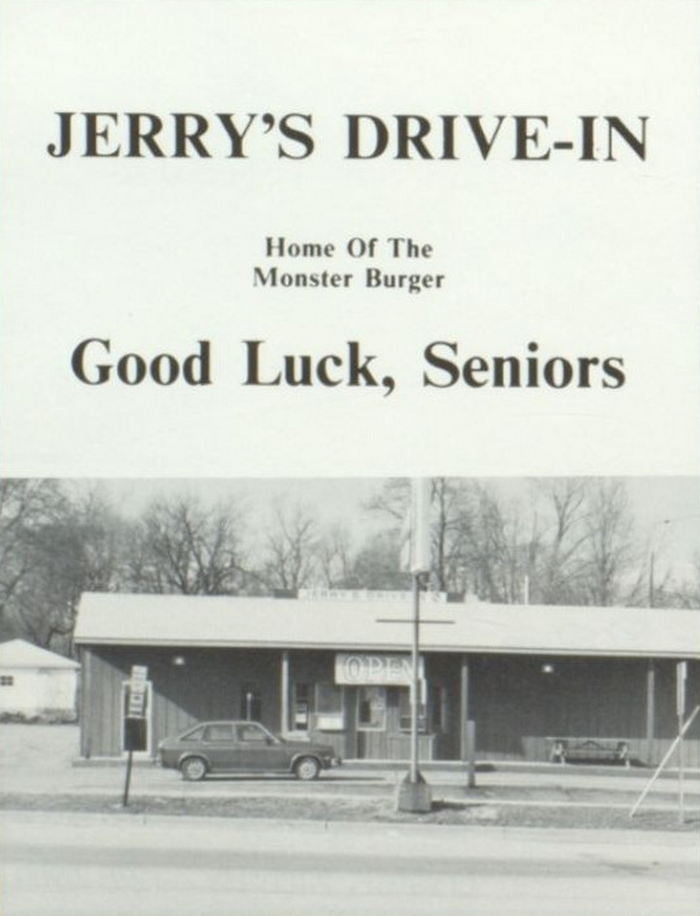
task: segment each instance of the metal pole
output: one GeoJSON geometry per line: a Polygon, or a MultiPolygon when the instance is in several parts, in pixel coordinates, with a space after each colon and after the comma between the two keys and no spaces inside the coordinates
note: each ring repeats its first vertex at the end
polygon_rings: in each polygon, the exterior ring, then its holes
{"type": "Polygon", "coordinates": [[[288,650],[283,650],[281,660],[281,691],[280,700],[281,704],[280,717],[281,730],[283,734],[290,730],[289,677],[289,654],[288,650]]]}
{"type": "Polygon", "coordinates": [[[133,752],[130,748],[128,752],[127,766],[126,771],[124,790],[122,802],[122,806],[124,807],[128,806],[128,802],[130,782],[132,766],[133,752]]]}
{"type": "Polygon", "coordinates": [[[630,817],[634,817],[638,809],[649,792],[652,786],[675,751],[676,747],[692,724],[695,718],[700,710],[700,706],[696,706],[691,715],[682,727],[680,733],[674,740],[661,761],[653,775],[645,787],[639,798],[630,811],[630,817]]]}
{"type": "Polygon", "coordinates": [[[475,720],[468,720],[467,725],[468,757],[468,788],[472,788],[476,787],[476,764],[475,749],[476,745],[475,738],[475,720]]]}
{"type": "Polygon", "coordinates": [[[463,762],[468,760],[469,745],[468,726],[469,694],[469,671],[467,657],[463,655],[461,660],[460,683],[460,758],[463,762]]]}
{"type": "Polygon", "coordinates": [[[684,745],[683,738],[684,734],[683,725],[683,718],[681,714],[678,717],[679,724],[678,745],[678,773],[679,795],[679,821],[682,825],[685,821],[684,812],[684,745]]]}
{"type": "Polygon", "coordinates": [[[683,720],[685,712],[686,698],[687,661],[679,661],[676,666],[676,702],[678,722],[678,779],[679,801],[679,823],[684,824],[684,767],[683,720]]]}
{"type": "Polygon", "coordinates": [[[411,746],[410,781],[415,784],[418,780],[418,711],[419,689],[419,632],[420,610],[420,573],[415,573],[413,577],[413,604],[412,675],[411,698],[411,746]]]}
{"type": "Polygon", "coordinates": [[[654,662],[651,658],[648,662],[646,677],[646,734],[647,758],[650,763],[653,758],[653,753],[655,729],[655,687],[656,675],[654,662]]]}

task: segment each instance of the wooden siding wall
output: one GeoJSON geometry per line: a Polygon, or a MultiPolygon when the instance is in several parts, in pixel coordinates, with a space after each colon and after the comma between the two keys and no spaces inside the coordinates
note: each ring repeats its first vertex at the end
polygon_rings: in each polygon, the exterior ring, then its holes
{"type": "MultiPolygon", "coordinates": [[[[547,736],[611,737],[629,740],[632,754],[645,762],[657,763],[677,732],[675,705],[675,663],[671,661],[656,662],[656,691],[655,742],[651,748],[646,740],[646,660],[615,659],[538,658],[518,656],[472,656],[470,660],[470,717],[476,720],[477,754],[484,759],[548,759],[547,736]],[[543,673],[542,665],[553,665],[553,673],[543,673]]],[[[688,734],[686,758],[689,766],[700,766],[700,715],[688,734]]],[[[693,662],[689,666],[687,711],[700,703],[700,664],[693,662]]]]}
{"type": "Polygon", "coordinates": [[[260,688],[263,723],[275,731],[280,726],[280,652],[235,650],[182,650],[130,647],[98,647],[84,652],[87,676],[83,702],[81,749],[82,756],[115,756],[121,752],[121,710],[122,684],[128,677],[132,665],[147,665],[153,689],[152,730],[151,746],[154,753],[161,738],[176,734],[198,720],[240,717],[242,687],[246,683],[254,683],[260,688]],[[183,655],[185,666],[172,665],[174,655],[183,655]]]}
{"type": "MultiPolygon", "coordinates": [[[[655,741],[646,741],[647,660],[550,658],[469,655],[469,718],[476,720],[477,754],[481,759],[548,759],[547,736],[611,737],[628,739],[632,754],[649,763],[657,763],[678,731],[675,707],[675,662],[656,662],[655,741]],[[541,669],[546,663],[555,669],[548,675],[541,669]]],[[[122,686],[134,664],[148,666],[153,692],[151,749],[154,753],[159,739],[183,731],[194,720],[240,717],[242,686],[248,682],[256,684],[261,694],[263,723],[275,731],[281,726],[281,650],[183,649],[124,647],[97,647],[83,649],[83,688],[81,692],[81,754],[86,757],[115,756],[121,752],[122,686]],[[176,654],[185,657],[185,666],[172,665],[176,654]]],[[[458,759],[460,727],[460,655],[437,654],[428,655],[426,673],[429,683],[445,687],[447,731],[436,739],[431,752],[440,759],[458,759]]],[[[295,681],[312,684],[334,682],[334,651],[290,651],[290,704],[295,681]]],[[[345,688],[345,730],[336,732],[311,731],[311,736],[331,743],[342,757],[355,757],[358,752],[355,729],[355,688],[345,688]]],[[[700,715],[685,741],[687,766],[700,766],[700,715]]],[[[700,703],[700,662],[689,663],[687,712],[700,703]]]]}
{"type": "MultiPolygon", "coordinates": [[[[290,687],[295,683],[305,683],[309,684],[322,683],[333,684],[335,680],[335,653],[330,651],[317,651],[313,653],[300,650],[290,650],[289,655],[290,661],[289,665],[290,687]]],[[[293,692],[290,688],[290,702],[293,692]]]]}
{"type": "Polygon", "coordinates": [[[445,731],[435,736],[434,756],[438,759],[459,759],[461,742],[462,714],[460,702],[461,655],[442,653],[437,653],[426,656],[426,679],[432,687],[442,687],[445,691],[445,731]]]}

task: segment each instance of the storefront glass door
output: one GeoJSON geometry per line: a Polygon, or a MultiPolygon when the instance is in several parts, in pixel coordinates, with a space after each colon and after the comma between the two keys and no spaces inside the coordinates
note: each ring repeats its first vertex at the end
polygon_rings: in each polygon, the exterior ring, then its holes
{"type": "Polygon", "coordinates": [[[383,759],[386,755],[387,705],[387,689],[383,686],[366,685],[357,688],[356,726],[357,730],[357,754],[359,758],[383,759]]]}

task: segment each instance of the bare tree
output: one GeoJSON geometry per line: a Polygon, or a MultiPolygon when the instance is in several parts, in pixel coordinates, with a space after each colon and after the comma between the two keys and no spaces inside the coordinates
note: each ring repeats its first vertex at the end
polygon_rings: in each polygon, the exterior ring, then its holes
{"type": "Polygon", "coordinates": [[[5,615],[12,600],[24,581],[32,571],[32,560],[30,542],[33,535],[43,525],[58,517],[65,504],[65,498],[55,480],[4,479],[0,481],[0,617],[5,615]]]}
{"type": "MultiPolygon", "coordinates": [[[[618,600],[632,601],[638,589],[629,577],[634,558],[631,515],[623,482],[614,480],[574,479],[551,479],[535,483],[529,505],[518,499],[504,500],[496,488],[484,482],[434,478],[432,484],[432,524],[433,576],[439,590],[475,593],[487,601],[513,603],[528,600],[549,604],[608,604],[618,600]]],[[[408,480],[400,479],[387,482],[368,507],[384,515],[391,524],[388,531],[396,533],[408,501],[408,480]]]]}
{"type": "Polygon", "coordinates": [[[496,494],[484,484],[477,484],[475,491],[475,508],[463,521],[466,564],[466,572],[471,580],[469,589],[484,600],[496,602],[510,603],[522,600],[524,578],[523,559],[526,554],[523,542],[519,509],[515,504],[508,506],[503,505],[496,494]]]}
{"type": "Polygon", "coordinates": [[[561,478],[535,482],[533,490],[533,504],[532,509],[537,535],[532,544],[537,546],[532,553],[529,570],[530,594],[534,601],[546,604],[566,604],[579,603],[581,598],[581,583],[585,575],[585,545],[590,536],[589,527],[586,523],[589,482],[581,478],[561,478]]]}
{"type": "Polygon", "coordinates": [[[309,584],[315,578],[317,565],[318,525],[316,518],[309,510],[298,504],[291,507],[279,502],[275,510],[273,523],[265,538],[265,555],[261,576],[270,589],[278,589],[295,591],[309,584]]]}
{"type": "MultiPolygon", "coordinates": [[[[693,559],[691,573],[680,579],[673,577],[668,570],[664,574],[659,581],[658,576],[653,585],[653,595],[649,595],[649,603],[657,607],[696,609],[700,608],[700,554],[696,553],[693,559]]],[[[652,591],[651,586],[648,591],[652,591]]]]}
{"type": "Polygon", "coordinates": [[[150,504],[135,528],[127,561],[128,575],[131,588],[147,592],[214,595],[236,593],[247,574],[243,564],[242,525],[239,513],[232,504],[215,508],[204,508],[198,500],[186,496],[172,500],[158,499],[150,504]]]}
{"type": "Polygon", "coordinates": [[[410,588],[410,574],[402,571],[399,560],[401,548],[399,529],[394,527],[372,535],[356,554],[347,578],[342,586],[348,588],[378,590],[406,590],[410,588]]]}
{"type": "Polygon", "coordinates": [[[318,573],[326,588],[343,588],[351,573],[352,562],[351,551],[351,539],[347,528],[340,524],[334,524],[322,533],[317,543],[316,551],[318,563],[318,573]]]}
{"type": "Polygon", "coordinates": [[[26,554],[31,564],[31,572],[24,578],[12,598],[12,608],[22,634],[36,644],[70,652],[72,644],[72,635],[79,598],[86,585],[83,533],[72,518],[67,517],[44,525],[32,535],[31,542],[26,545],[26,554]]]}
{"type": "Polygon", "coordinates": [[[365,509],[370,512],[380,514],[390,520],[396,525],[401,525],[407,513],[410,499],[410,480],[406,478],[389,478],[378,492],[366,502],[365,509]]]}
{"type": "MultiPolygon", "coordinates": [[[[431,522],[432,578],[438,590],[457,592],[472,591],[486,600],[499,601],[516,601],[522,595],[521,546],[518,514],[502,506],[495,494],[484,485],[477,482],[438,477],[431,480],[431,522]]],[[[368,505],[369,509],[382,514],[392,524],[387,532],[398,538],[400,523],[408,511],[409,481],[405,479],[389,480],[368,505]]],[[[393,577],[387,568],[387,579],[393,577]]],[[[398,570],[398,552],[395,562],[398,570]]]]}
{"type": "Polygon", "coordinates": [[[586,576],[584,585],[589,603],[603,606],[613,604],[620,599],[624,588],[623,576],[629,569],[633,558],[632,543],[632,520],[627,492],[621,480],[593,480],[590,484],[585,523],[587,533],[586,548],[587,560],[585,568],[586,576]]]}
{"type": "Polygon", "coordinates": [[[466,482],[442,477],[432,479],[432,534],[433,572],[437,588],[441,591],[464,592],[467,586],[470,551],[469,546],[473,539],[476,528],[474,508],[472,502],[472,493],[466,482]]]}
{"type": "Polygon", "coordinates": [[[50,512],[45,511],[26,528],[21,543],[22,564],[26,571],[12,593],[9,606],[20,633],[39,645],[70,653],[72,649],[72,638],[79,599],[82,593],[89,590],[107,590],[115,586],[119,560],[119,532],[121,524],[106,504],[93,493],[83,500],[74,500],[54,483],[49,491],[52,495],[50,512]]]}

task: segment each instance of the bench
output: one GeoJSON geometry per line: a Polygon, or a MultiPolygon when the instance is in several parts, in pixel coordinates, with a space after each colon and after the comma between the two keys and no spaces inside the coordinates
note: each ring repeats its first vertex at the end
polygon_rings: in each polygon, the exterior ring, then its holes
{"type": "Polygon", "coordinates": [[[553,737],[545,739],[551,744],[549,755],[550,761],[563,764],[568,762],[591,763],[604,763],[630,766],[629,745],[627,739],[613,738],[565,737],[553,737]]]}

